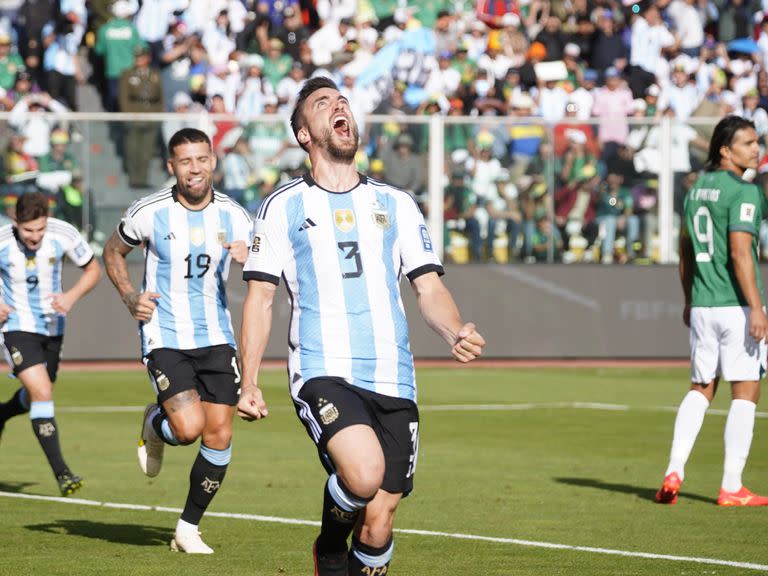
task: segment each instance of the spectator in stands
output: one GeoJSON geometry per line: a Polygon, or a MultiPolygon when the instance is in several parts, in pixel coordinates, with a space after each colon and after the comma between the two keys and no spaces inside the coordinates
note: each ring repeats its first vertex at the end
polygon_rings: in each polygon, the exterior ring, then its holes
{"type": "Polygon", "coordinates": [[[734,39],[741,38],[752,37],[753,19],[753,14],[757,12],[760,8],[760,3],[755,0],[712,0],[712,4],[717,8],[717,17],[714,19],[717,24],[717,37],[720,42],[727,43],[734,39]]]}
{"type": "Polygon", "coordinates": [[[404,131],[394,141],[392,147],[382,151],[381,157],[384,162],[388,183],[407,191],[418,199],[425,190],[426,180],[426,168],[424,160],[421,156],[415,153],[415,143],[413,137],[404,131]]]}
{"type": "Polygon", "coordinates": [[[585,69],[575,88],[569,95],[568,102],[575,107],[575,113],[574,117],[580,120],[589,120],[592,116],[592,111],[594,104],[594,97],[598,75],[597,71],[592,69],[585,69]]]}
{"type": "Polygon", "coordinates": [[[19,70],[24,69],[24,62],[21,56],[17,52],[12,49],[12,40],[10,31],[0,26],[0,88],[7,90],[12,90],[16,76],[19,70]]]}
{"type": "Polygon", "coordinates": [[[75,156],[70,149],[70,137],[68,132],[62,128],[57,128],[52,131],[50,137],[50,151],[39,159],[39,168],[40,172],[46,172],[63,171],[71,173],[77,168],[79,164],[75,156]]]}
{"type": "Polygon", "coordinates": [[[240,67],[237,61],[231,60],[225,65],[216,65],[209,68],[205,83],[206,94],[209,100],[215,96],[219,96],[222,98],[225,112],[230,113],[235,112],[238,91],[241,89],[242,83],[240,72],[240,67]]]}
{"type": "Polygon", "coordinates": [[[531,258],[536,262],[548,262],[550,250],[552,250],[552,262],[559,262],[562,260],[563,242],[559,229],[555,228],[553,229],[550,217],[545,210],[541,209],[534,214],[535,228],[531,236],[531,258]]]}
{"type": "Polygon", "coordinates": [[[77,92],[77,85],[85,82],[78,53],[85,31],[87,17],[83,4],[82,11],[76,10],[73,4],[73,9],[58,16],[53,22],[46,24],[43,30],[43,42],[45,49],[43,60],[43,68],[47,76],[46,88],[50,95],[64,104],[73,111],[78,111],[77,92]]]}
{"type": "Polygon", "coordinates": [[[526,61],[519,69],[520,73],[521,83],[525,90],[530,90],[537,86],[537,79],[535,69],[536,63],[543,61],[547,58],[547,53],[544,44],[537,42],[533,42],[526,53],[526,61]]]}
{"type": "Polygon", "coordinates": [[[453,54],[449,51],[443,51],[438,54],[437,63],[437,67],[432,70],[429,78],[425,86],[425,91],[430,94],[443,94],[449,97],[454,96],[457,92],[461,83],[461,74],[456,68],[452,66],[452,60],[453,54]]]}
{"type": "Polygon", "coordinates": [[[592,112],[593,116],[599,118],[598,137],[603,161],[609,163],[616,153],[619,146],[625,144],[629,131],[628,124],[626,118],[633,110],[633,101],[632,94],[625,84],[618,69],[611,67],[605,71],[605,85],[596,91],[592,112]]]}
{"type": "Polygon", "coordinates": [[[536,36],[535,41],[543,44],[546,51],[546,60],[551,61],[561,60],[563,56],[563,51],[568,39],[562,29],[562,22],[557,16],[551,15],[546,19],[543,30],[536,36]]]}
{"type": "Polygon", "coordinates": [[[696,87],[691,81],[691,77],[686,69],[686,65],[682,60],[673,65],[671,77],[671,83],[668,84],[666,91],[666,101],[673,110],[677,119],[681,121],[687,121],[699,104],[701,97],[696,87]]]}
{"type": "MultiPolygon", "coordinates": [[[[448,10],[442,9],[437,12],[433,30],[435,38],[435,49],[436,53],[447,52],[454,52],[459,44],[459,30],[456,20],[448,10]]],[[[419,14],[421,20],[422,15],[419,14]]]]}
{"type": "Polygon", "coordinates": [[[704,41],[704,27],[707,17],[706,6],[696,0],[672,0],[666,9],[666,13],[672,21],[675,32],[680,41],[680,48],[683,54],[693,57],[698,57],[704,41]]]}
{"type": "Polygon", "coordinates": [[[585,248],[591,245],[597,236],[598,230],[595,220],[597,202],[596,187],[600,177],[594,167],[586,164],[582,170],[573,181],[560,188],[555,195],[555,222],[563,238],[565,251],[576,247],[585,248]]]}
{"type": "Polygon", "coordinates": [[[625,250],[619,258],[619,262],[624,263],[635,258],[634,243],[639,239],[640,225],[638,216],[634,214],[633,197],[630,191],[624,184],[623,175],[608,171],[605,181],[600,184],[598,191],[597,221],[601,240],[601,257],[602,263],[613,263],[615,258],[615,244],[617,232],[623,232],[625,239],[625,250]]]}
{"type": "Polygon", "coordinates": [[[623,22],[615,18],[616,14],[612,9],[601,7],[595,9],[596,25],[597,29],[593,38],[593,42],[591,51],[590,68],[595,69],[602,78],[606,69],[613,66],[622,71],[627,67],[627,48],[619,30],[623,22]]]}
{"type": "Polygon", "coordinates": [[[257,12],[255,16],[236,37],[236,47],[237,51],[252,54],[256,54],[265,55],[268,49],[270,20],[263,14],[257,12]]]}
{"type": "Polygon", "coordinates": [[[751,88],[746,92],[742,98],[742,117],[752,121],[755,125],[758,136],[761,140],[761,146],[765,148],[768,143],[767,139],[768,135],[768,114],[765,109],[761,108],[759,105],[760,96],[757,88],[751,88]]]}
{"type": "MultiPolygon", "coordinates": [[[[152,58],[152,65],[157,68],[161,68],[164,62],[163,56],[167,49],[164,45],[166,37],[171,27],[176,24],[175,12],[183,11],[189,5],[189,0],[142,0],[135,19],[135,24],[141,38],[149,45],[152,58]]],[[[116,0],[116,4],[125,0],[116,0]]]]}
{"type": "MultiPolygon", "coordinates": [[[[539,154],[539,147],[545,135],[544,128],[539,124],[520,120],[509,126],[509,138],[508,149],[511,162],[510,168],[513,178],[525,173],[531,161],[539,154]]],[[[535,104],[529,93],[524,92],[512,98],[510,105],[510,116],[515,116],[522,119],[533,117],[535,104]]]]}
{"type": "Polygon", "coordinates": [[[334,61],[334,57],[342,52],[348,41],[356,39],[356,32],[351,19],[343,19],[337,22],[331,21],[327,22],[324,26],[312,34],[307,41],[312,53],[313,63],[319,67],[326,67],[331,65],[334,61]]]}
{"type": "Polygon", "coordinates": [[[568,94],[560,81],[552,80],[547,80],[539,83],[538,93],[536,105],[541,112],[542,118],[549,124],[554,124],[560,121],[565,115],[565,111],[568,100],[568,94]]]}
{"type": "Polygon", "coordinates": [[[272,31],[271,36],[277,38],[283,42],[285,53],[289,55],[294,61],[299,60],[301,44],[308,41],[310,34],[303,22],[300,10],[292,6],[289,6],[284,9],[283,25],[277,29],[272,31]]]}
{"type": "Polygon", "coordinates": [[[482,260],[482,254],[483,246],[479,223],[475,215],[477,207],[477,200],[471,188],[467,186],[465,169],[460,166],[456,166],[451,170],[449,182],[444,191],[445,202],[444,215],[446,224],[453,221],[460,230],[466,235],[469,246],[470,261],[478,262],[482,260]]]}
{"type": "Polygon", "coordinates": [[[495,82],[503,80],[508,70],[512,65],[512,60],[503,51],[502,36],[502,32],[498,30],[492,30],[488,35],[488,41],[485,53],[477,59],[477,67],[487,71],[490,82],[495,82]]]}
{"type": "MultiPolygon", "coordinates": [[[[253,152],[252,157],[254,169],[259,171],[267,165],[278,166],[281,154],[292,146],[288,139],[288,132],[285,122],[278,120],[270,121],[252,121],[246,126],[245,133],[247,135],[250,147],[253,152]]],[[[263,115],[276,115],[278,106],[277,96],[270,94],[264,96],[263,102],[264,108],[263,115]]]]}
{"type": "Polygon", "coordinates": [[[257,174],[250,159],[252,153],[246,136],[241,134],[236,140],[232,148],[224,151],[222,166],[224,192],[246,208],[249,212],[253,212],[254,206],[254,200],[257,200],[258,194],[254,192],[257,174]],[[246,193],[251,188],[251,194],[246,199],[246,193]]]}
{"type": "Polygon", "coordinates": [[[277,86],[275,93],[278,99],[278,112],[289,114],[292,109],[299,92],[306,80],[302,64],[298,61],[294,61],[287,76],[281,79],[277,86]]]}
{"type": "Polygon", "coordinates": [[[118,90],[120,78],[124,72],[132,67],[134,63],[134,53],[137,46],[144,43],[131,19],[134,12],[134,6],[127,0],[117,0],[112,6],[113,18],[99,28],[94,49],[95,54],[102,58],[104,63],[104,73],[106,85],[102,87],[103,105],[107,111],[114,112],[118,110],[118,90]]]}
{"type": "Polygon", "coordinates": [[[26,97],[35,94],[39,94],[41,91],[32,74],[25,69],[22,69],[17,72],[13,88],[6,95],[3,105],[6,110],[11,110],[17,102],[26,97]]]}
{"type": "Polygon", "coordinates": [[[209,22],[204,29],[201,41],[206,50],[208,60],[213,67],[220,66],[226,66],[229,60],[229,55],[236,50],[235,35],[231,30],[228,11],[225,9],[219,11],[214,20],[209,22]]]}
{"type": "Polygon", "coordinates": [[[631,27],[630,70],[629,83],[633,98],[639,98],[643,96],[649,85],[657,83],[656,72],[664,49],[678,48],[679,42],[667,28],[662,21],[659,9],[653,1],[646,4],[637,4],[642,7],[640,15],[636,18],[631,27]]]}
{"type": "MultiPolygon", "coordinates": [[[[588,142],[588,137],[584,127],[572,127],[565,124],[566,128],[563,132],[566,142],[566,147],[561,156],[556,154],[556,160],[559,164],[558,176],[559,180],[558,185],[570,185],[583,173],[586,166],[590,166],[593,170],[597,171],[598,167],[598,159],[587,146],[588,142]]],[[[555,149],[557,152],[559,142],[555,140],[555,149]]]]}
{"type": "Polygon", "coordinates": [[[292,68],[293,61],[290,56],[283,52],[283,43],[279,39],[273,38],[268,41],[268,48],[266,57],[264,60],[263,75],[269,81],[272,86],[273,90],[276,90],[278,83],[288,72],[292,68]]]}
{"type": "Polygon", "coordinates": [[[42,32],[45,24],[53,19],[56,6],[51,0],[27,0],[22,3],[18,13],[17,30],[20,34],[18,42],[18,51],[23,59],[26,70],[31,74],[34,84],[42,87],[45,80],[42,69],[42,62],[44,50],[42,32]]]}
{"type": "Polygon", "coordinates": [[[250,119],[263,113],[264,109],[264,98],[274,95],[272,85],[262,76],[263,58],[257,54],[249,54],[241,57],[240,63],[243,69],[241,88],[237,98],[236,115],[242,120],[250,119]]]}
{"type": "Polygon", "coordinates": [[[26,153],[36,158],[46,155],[50,149],[50,134],[57,122],[55,118],[50,117],[47,112],[59,113],[69,111],[66,107],[45,92],[41,92],[27,95],[21,98],[12,109],[8,119],[8,124],[25,135],[24,149],[26,153]]]}
{"type": "Polygon", "coordinates": [[[24,151],[24,143],[26,139],[23,133],[17,130],[12,129],[10,133],[8,142],[3,157],[3,172],[6,184],[5,189],[6,193],[13,193],[17,195],[23,192],[29,187],[33,186],[33,179],[38,168],[38,164],[34,157],[24,151]]]}
{"type": "Polygon", "coordinates": [[[354,18],[359,8],[357,0],[316,0],[316,6],[317,14],[321,23],[333,21],[337,22],[345,18],[354,18]]]}
{"type": "Polygon", "coordinates": [[[55,214],[60,218],[73,225],[87,238],[89,242],[103,240],[103,233],[96,231],[96,209],[92,194],[90,194],[81,171],[77,168],[72,171],[72,178],[70,183],[62,185],[56,196],[56,209],[55,214]]]}
{"type": "MultiPolygon", "coordinates": [[[[133,67],[122,74],[119,85],[119,104],[121,112],[140,113],[164,112],[163,89],[159,71],[151,67],[151,54],[145,43],[135,47],[135,62],[133,67]]],[[[125,131],[125,166],[131,188],[146,188],[150,186],[148,179],[150,162],[154,158],[158,135],[158,124],[153,122],[128,122],[125,131]]]]}
{"type": "MultiPolygon", "coordinates": [[[[191,69],[193,64],[191,54],[194,45],[199,42],[199,37],[192,35],[188,35],[186,25],[178,19],[171,24],[168,32],[163,41],[162,52],[160,58],[161,63],[160,68],[164,94],[168,96],[173,95],[180,91],[189,91],[191,69]]],[[[172,110],[172,103],[168,100],[165,104],[165,109],[172,110]]]]}

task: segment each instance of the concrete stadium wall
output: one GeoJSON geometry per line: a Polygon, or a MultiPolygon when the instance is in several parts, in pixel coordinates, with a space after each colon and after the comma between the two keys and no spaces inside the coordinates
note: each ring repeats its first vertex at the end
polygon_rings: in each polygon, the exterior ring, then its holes
{"type": "MultiPolygon", "coordinates": [[[[512,266],[490,265],[447,266],[444,281],[454,295],[465,319],[474,321],[488,341],[486,356],[491,358],[684,358],[688,356],[687,330],[682,323],[682,295],[675,266],[646,267],[586,265],[582,266],[548,265],[512,266]]],[[[75,360],[137,359],[140,352],[136,323],[130,316],[108,279],[104,279],[71,313],[64,344],[64,359],[75,360]]],[[[410,288],[405,284],[403,290],[411,327],[413,352],[417,358],[447,358],[450,348],[429,329],[421,318],[410,288]]],[[[285,290],[281,285],[274,311],[272,332],[266,358],[281,359],[286,357],[289,308],[285,290]]],[[[233,320],[238,331],[246,285],[241,279],[239,267],[233,265],[228,287],[233,320]]],[[[140,285],[142,265],[130,263],[131,273],[136,285],[140,285]]],[[[70,286],[76,270],[69,268],[65,271],[65,286],[70,286]]],[[[761,274],[766,287],[765,268],[761,274]]]]}

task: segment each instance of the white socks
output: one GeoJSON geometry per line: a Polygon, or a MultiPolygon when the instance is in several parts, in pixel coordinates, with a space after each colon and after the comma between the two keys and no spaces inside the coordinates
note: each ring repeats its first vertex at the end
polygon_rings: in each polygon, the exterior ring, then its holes
{"type": "Polygon", "coordinates": [[[684,398],[679,407],[675,421],[672,446],[670,453],[670,460],[665,476],[673,472],[677,473],[682,481],[684,477],[684,468],[692,450],[703,422],[706,411],[709,406],[709,402],[703,394],[697,391],[690,390],[684,398]]]}
{"type": "Polygon", "coordinates": [[[725,450],[724,469],[722,484],[722,488],[729,492],[736,492],[742,488],[742,474],[751,446],[756,408],[756,404],[748,400],[734,399],[731,404],[726,423],[724,435],[725,450]]]}

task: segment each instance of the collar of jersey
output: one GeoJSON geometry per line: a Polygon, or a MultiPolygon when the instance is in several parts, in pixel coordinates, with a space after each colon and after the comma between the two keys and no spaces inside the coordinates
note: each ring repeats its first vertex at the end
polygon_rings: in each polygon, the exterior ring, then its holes
{"type": "Polygon", "coordinates": [[[306,172],[303,177],[306,184],[311,187],[315,186],[325,191],[330,193],[341,194],[349,193],[360,185],[364,185],[367,184],[367,176],[363,174],[358,172],[359,179],[360,179],[358,183],[350,189],[345,191],[334,191],[326,189],[319,185],[311,176],[309,172],[306,172]]]}

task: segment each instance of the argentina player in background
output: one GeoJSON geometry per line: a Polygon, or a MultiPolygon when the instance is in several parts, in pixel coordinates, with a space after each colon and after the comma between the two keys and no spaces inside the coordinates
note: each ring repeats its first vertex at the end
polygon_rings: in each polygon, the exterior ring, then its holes
{"type": "Polygon", "coordinates": [[[452,297],[439,278],[443,270],[414,199],[405,192],[357,173],[354,160],[358,145],[358,130],[347,100],[329,78],[318,77],[307,81],[299,94],[291,120],[295,136],[311,160],[310,172],[282,187],[263,201],[257,217],[253,242],[243,275],[248,284],[241,334],[243,378],[238,414],[248,420],[264,418],[268,412],[256,379],[271,327],[271,306],[281,275],[291,296],[292,310],[289,337],[289,383],[296,411],[316,445],[321,461],[330,475],[324,490],[321,530],[313,549],[316,576],[386,574],[393,551],[392,528],[395,511],[402,497],[412,491],[418,446],[419,418],[416,403],[415,371],[399,284],[401,275],[406,275],[417,296],[419,308],[427,323],[451,346],[454,358],[465,363],[479,356],[485,343],[473,324],[463,322],[452,297]],[[351,550],[346,541],[353,532],[351,550]]]}
{"type": "Polygon", "coordinates": [[[186,128],[174,133],[169,142],[167,168],[176,180],[175,185],[138,200],[126,212],[120,224],[104,247],[104,260],[107,273],[133,317],[139,322],[143,358],[158,399],[149,404],[144,414],[138,451],[139,465],[147,476],[156,476],[160,470],[165,445],[188,445],[201,438],[200,450],[192,466],[186,503],[176,527],[170,549],[190,553],[210,554],[214,551],[202,541],[198,529],[201,518],[221,485],[231,457],[232,420],[237,402],[240,378],[236,355],[236,346],[225,289],[231,259],[243,265],[247,257],[251,228],[250,218],[245,209],[227,196],[213,189],[212,178],[216,162],[209,137],[200,130],[186,128]],[[133,248],[143,245],[145,266],[143,287],[137,291],[129,278],[126,256],[133,248]]]}
{"type": "Polygon", "coordinates": [[[76,303],[99,283],[101,271],[91,249],[73,226],[63,221],[48,216],[48,199],[41,192],[29,192],[20,196],[17,202],[14,224],[0,227],[0,277],[2,281],[2,298],[0,302],[0,314],[6,357],[21,386],[9,401],[0,405],[0,435],[7,419],[28,411],[33,430],[55,475],[62,495],[67,496],[81,488],[83,479],[68,468],[61,451],[58,426],[54,416],[53,385],[57,376],[66,316],[76,303]],[[81,275],[69,290],[62,290],[62,269],[65,256],[82,269],[81,275]]]}

